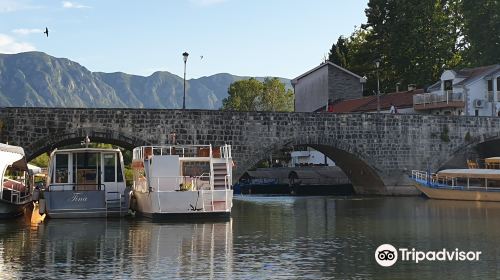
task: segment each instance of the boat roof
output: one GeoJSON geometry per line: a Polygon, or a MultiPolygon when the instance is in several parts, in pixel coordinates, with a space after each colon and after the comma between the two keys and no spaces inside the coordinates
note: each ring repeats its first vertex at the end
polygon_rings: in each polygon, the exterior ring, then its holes
{"type": "Polygon", "coordinates": [[[119,149],[101,148],[75,148],[71,149],[60,149],[62,150],[56,149],[52,152],[54,153],[63,152],[111,152],[121,152],[121,150],[119,149]]]}
{"type": "Polygon", "coordinates": [[[500,180],[500,169],[445,169],[447,170],[442,170],[437,173],[438,175],[457,178],[457,177],[462,178],[466,178],[489,179],[496,179],[500,180]]]}
{"type": "Polygon", "coordinates": [[[16,146],[0,143],[0,151],[2,152],[6,152],[19,154],[23,156],[25,155],[24,151],[22,147],[16,146]]]}
{"type": "Polygon", "coordinates": [[[213,145],[207,144],[209,145],[191,145],[169,144],[166,144],[162,145],[147,145],[135,147],[134,150],[138,149],[149,148],[157,149],[164,148],[198,148],[196,147],[203,148],[208,148],[212,146],[213,145]]]}
{"type": "MultiPolygon", "coordinates": [[[[28,170],[26,161],[24,151],[22,147],[14,146],[0,143],[0,172],[3,172],[7,166],[12,166],[18,169],[24,170],[28,170]]],[[[1,173],[0,175],[4,176],[1,173]]]]}

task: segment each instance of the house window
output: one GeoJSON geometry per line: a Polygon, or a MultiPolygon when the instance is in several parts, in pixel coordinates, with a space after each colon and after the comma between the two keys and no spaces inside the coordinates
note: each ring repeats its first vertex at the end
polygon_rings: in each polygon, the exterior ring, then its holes
{"type": "Polygon", "coordinates": [[[476,109],[475,112],[475,116],[479,116],[479,110],[476,109]]]}
{"type": "Polygon", "coordinates": [[[444,83],[444,90],[447,91],[452,91],[453,89],[453,80],[445,80],[444,83]]]}
{"type": "Polygon", "coordinates": [[[498,77],[497,80],[497,91],[500,91],[500,77],[498,77]]]}
{"type": "Polygon", "coordinates": [[[493,91],[493,80],[489,80],[487,81],[488,83],[488,91],[493,91]]]}

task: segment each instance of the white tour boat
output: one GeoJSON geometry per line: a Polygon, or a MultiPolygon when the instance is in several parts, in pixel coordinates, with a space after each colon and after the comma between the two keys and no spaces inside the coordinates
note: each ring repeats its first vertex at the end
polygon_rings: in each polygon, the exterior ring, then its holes
{"type": "Polygon", "coordinates": [[[2,183],[0,186],[0,217],[5,217],[5,218],[17,216],[22,214],[25,208],[32,200],[32,177],[29,171],[25,156],[24,151],[21,147],[4,144],[0,143],[0,180],[2,183]]]}
{"type": "Polygon", "coordinates": [[[170,146],[143,146],[133,149],[133,157],[132,166],[134,173],[133,193],[131,207],[141,215],[152,218],[229,218],[232,205],[233,192],[232,187],[232,167],[231,146],[227,145],[215,148],[210,145],[174,145],[170,146]]]}
{"type": "Polygon", "coordinates": [[[46,213],[49,218],[70,218],[124,216],[128,213],[130,189],[126,187],[124,175],[122,152],[118,149],[92,148],[78,148],[72,149],[55,150],[51,153],[49,167],[47,185],[42,195],[40,211],[46,213]]]}
{"type": "Polygon", "coordinates": [[[414,180],[416,188],[430,198],[437,199],[460,200],[483,201],[500,201],[500,169],[485,169],[473,168],[471,169],[452,169],[442,170],[436,173],[431,173],[416,170],[412,171],[412,179],[414,180]]]}

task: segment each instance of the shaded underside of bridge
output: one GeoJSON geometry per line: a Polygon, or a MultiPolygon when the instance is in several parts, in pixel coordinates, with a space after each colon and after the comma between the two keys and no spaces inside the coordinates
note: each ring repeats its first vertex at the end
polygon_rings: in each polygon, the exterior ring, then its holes
{"type": "Polygon", "coordinates": [[[485,147],[483,143],[495,143],[500,137],[500,119],[495,117],[462,117],[419,115],[365,114],[302,113],[242,112],[191,110],[117,109],[44,108],[0,108],[0,142],[22,146],[30,159],[62,145],[80,143],[87,134],[92,141],[115,144],[129,149],[141,145],[167,144],[171,133],[176,133],[177,144],[210,144],[215,145],[232,144],[235,164],[234,179],[238,179],[244,172],[276,150],[297,145],[308,145],[324,153],[335,161],[349,177],[358,193],[375,194],[416,194],[408,176],[413,169],[437,171],[442,166],[463,164],[464,159],[478,154],[478,147],[485,147]]]}

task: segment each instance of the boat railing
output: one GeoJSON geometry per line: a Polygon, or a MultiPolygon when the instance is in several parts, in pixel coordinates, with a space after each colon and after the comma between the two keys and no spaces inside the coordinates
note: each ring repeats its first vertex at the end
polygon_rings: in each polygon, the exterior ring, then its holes
{"type": "Polygon", "coordinates": [[[4,178],[4,181],[0,189],[0,198],[11,203],[19,204],[25,202],[30,199],[31,195],[30,190],[29,192],[29,187],[18,181],[7,178],[4,178]]]}
{"type": "Polygon", "coordinates": [[[210,176],[208,173],[204,173],[199,176],[157,176],[153,177],[152,187],[152,191],[157,192],[170,192],[187,191],[210,190],[214,190],[210,185],[210,176]]]}
{"type": "Polygon", "coordinates": [[[223,158],[228,159],[232,158],[231,149],[231,145],[226,144],[219,147],[214,148],[210,145],[183,145],[161,146],[144,146],[138,147],[133,149],[133,159],[144,159],[149,158],[153,156],[164,155],[177,155],[182,158],[183,157],[204,157],[223,158]]]}
{"type": "Polygon", "coordinates": [[[428,186],[436,188],[442,188],[474,190],[493,191],[500,191],[500,184],[489,185],[495,181],[490,179],[490,181],[478,178],[465,178],[457,177],[441,176],[436,173],[430,173],[423,171],[416,170],[412,170],[412,179],[413,179],[422,183],[426,183],[428,186]]]}
{"type": "Polygon", "coordinates": [[[227,159],[231,159],[232,157],[231,149],[231,145],[228,145],[226,144],[220,147],[220,153],[221,157],[227,159]]]}
{"type": "Polygon", "coordinates": [[[212,149],[211,145],[173,145],[169,146],[167,145],[165,146],[144,146],[138,147],[133,149],[133,159],[143,159],[148,158],[152,156],[159,155],[179,155],[179,157],[210,157],[212,154],[212,149]]]}
{"type": "Polygon", "coordinates": [[[106,187],[105,188],[105,184],[92,184],[72,183],[59,183],[55,184],[52,184],[47,187],[47,191],[105,191],[106,187]]]}

